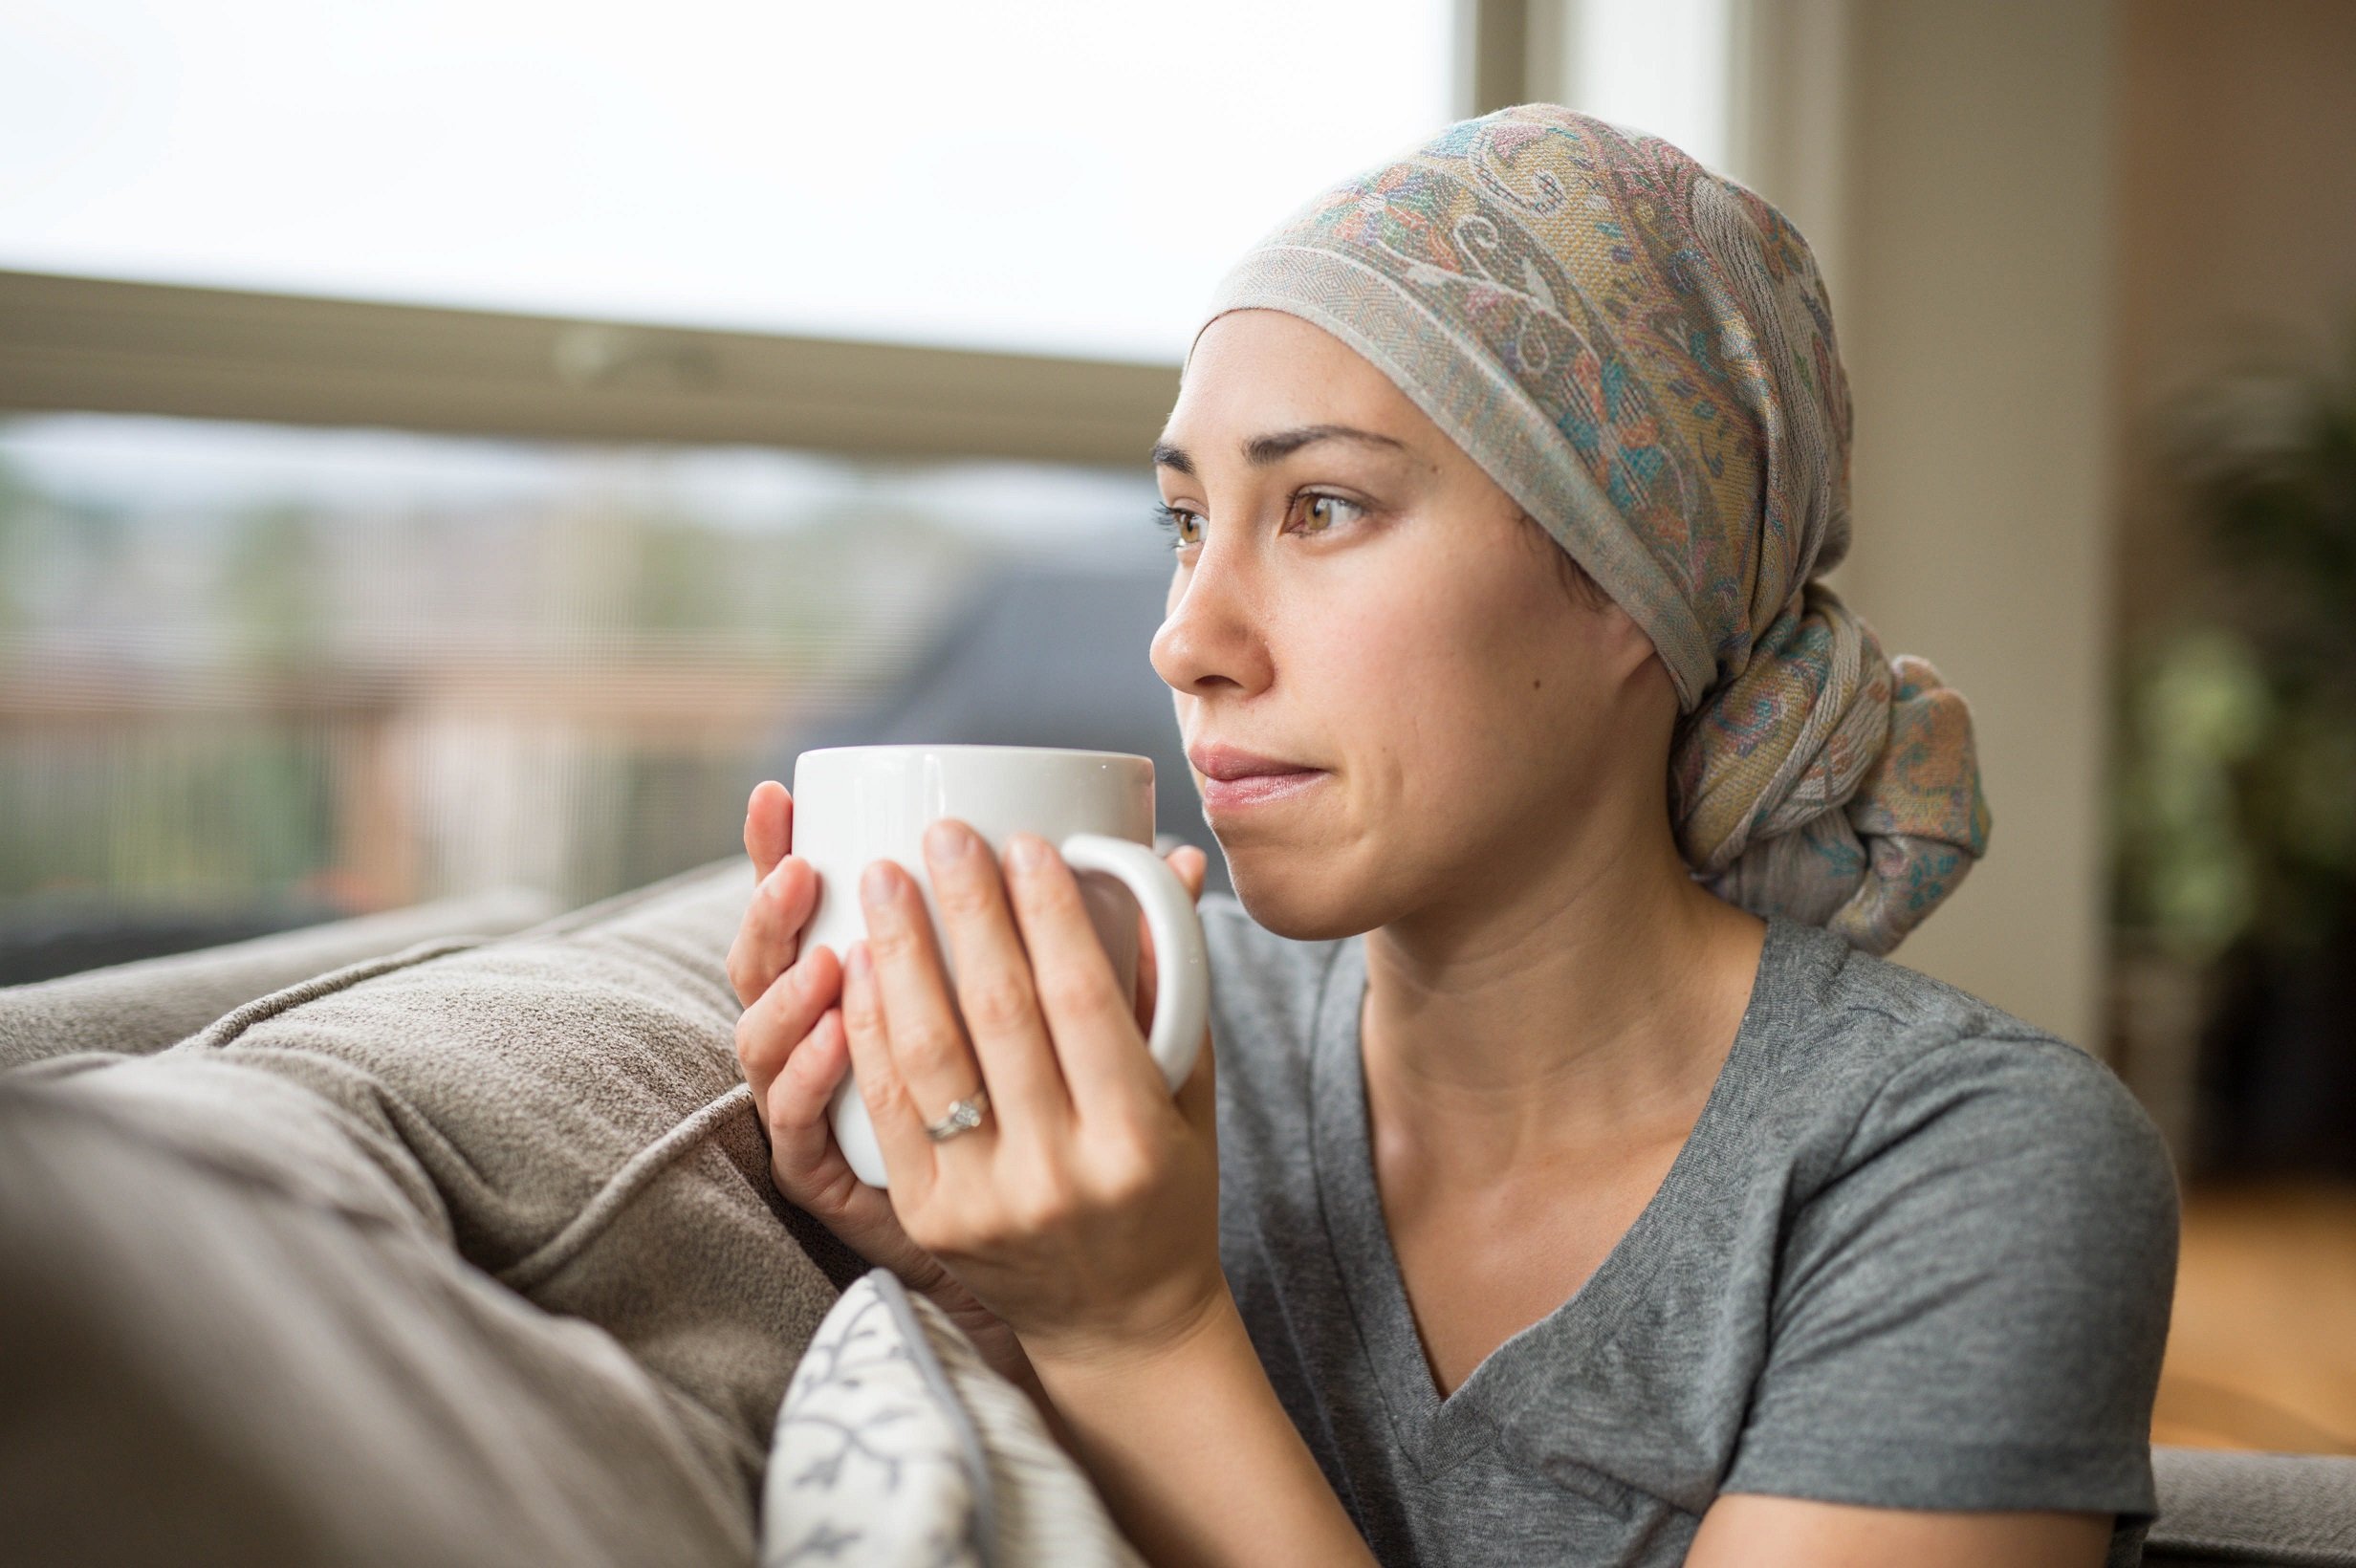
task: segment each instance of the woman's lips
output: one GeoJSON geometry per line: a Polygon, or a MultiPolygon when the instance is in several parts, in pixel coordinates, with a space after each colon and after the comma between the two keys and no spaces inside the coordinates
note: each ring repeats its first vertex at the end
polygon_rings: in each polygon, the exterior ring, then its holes
{"type": "Polygon", "coordinates": [[[1328,775],[1320,769],[1258,773],[1226,780],[1205,776],[1201,792],[1206,812],[1233,811],[1251,806],[1264,805],[1296,797],[1313,789],[1328,775]]]}

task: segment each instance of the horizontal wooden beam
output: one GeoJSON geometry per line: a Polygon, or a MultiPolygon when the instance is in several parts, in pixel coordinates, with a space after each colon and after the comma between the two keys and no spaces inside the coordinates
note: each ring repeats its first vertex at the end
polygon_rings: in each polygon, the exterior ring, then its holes
{"type": "Polygon", "coordinates": [[[149,284],[0,271],[0,409],[104,411],[577,440],[751,445],[882,456],[987,457],[1142,468],[1178,387],[1175,366],[689,329],[149,284]]]}

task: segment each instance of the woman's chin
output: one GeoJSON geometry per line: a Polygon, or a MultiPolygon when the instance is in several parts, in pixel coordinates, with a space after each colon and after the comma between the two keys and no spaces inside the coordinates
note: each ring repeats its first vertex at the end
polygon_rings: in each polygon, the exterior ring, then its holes
{"type": "Polygon", "coordinates": [[[1283,851],[1265,844],[1228,853],[1229,870],[1237,900],[1255,923],[1276,935],[1305,942],[1335,940],[1361,934],[1379,922],[1366,917],[1364,900],[1356,896],[1352,879],[1331,861],[1300,851],[1283,851]]]}

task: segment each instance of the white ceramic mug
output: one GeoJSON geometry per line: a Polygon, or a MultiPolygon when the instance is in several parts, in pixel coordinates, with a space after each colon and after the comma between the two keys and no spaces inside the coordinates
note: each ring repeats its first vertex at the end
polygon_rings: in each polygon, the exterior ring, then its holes
{"type": "MultiPolygon", "coordinates": [[[[921,839],[927,825],[946,817],[966,821],[1002,857],[1009,837],[1022,831],[1049,839],[1077,873],[1090,916],[1124,994],[1136,994],[1139,911],[1142,907],[1156,957],[1157,999],[1146,1046],[1170,1085],[1181,1083],[1195,1062],[1209,1016],[1209,971],[1200,919],[1184,884],[1154,852],[1154,778],[1151,759],[1126,753],[995,746],[905,745],[836,748],[803,752],[794,767],[792,849],[818,873],[818,904],[800,940],[803,950],[824,944],[840,954],[868,934],[857,884],[866,866],[878,859],[895,860],[908,871],[923,893],[945,964],[954,965],[931,890],[921,839]]],[[[831,1102],[833,1131],[854,1173],[872,1186],[887,1185],[881,1150],[854,1079],[847,1076],[831,1102]]],[[[919,1107],[937,1116],[948,1107],[919,1107]]]]}

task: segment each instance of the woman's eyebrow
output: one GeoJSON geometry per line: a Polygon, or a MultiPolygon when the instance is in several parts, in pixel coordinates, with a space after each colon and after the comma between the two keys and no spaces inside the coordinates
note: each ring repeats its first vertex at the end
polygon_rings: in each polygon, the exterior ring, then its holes
{"type": "Polygon", "coordinates": [[[1405,443],[1385,435],[1347,425],[1321,424],[1259,436],[1243,443],[1242,450],[1247,463],[1256,467],[1269,465],[1309,445],[1327,440],[1344,440],[1406,451],[1405,443]]]}
{"type": "MultiPolygon", "coordinates": [[[[1240,448],[1247,463],[1254,467],[1266,467],[1310,445],[1326,440],[1342,440],[1407,451],[1406,444],[1392,437],[1347,425],[1321,424],[1261,435],[1245,441],[1240,448]]],[[[1152,463],[1189,476],[1196,474],[1192,458],[1184,449],[1167,443],[1157,443],[1152,450],[1152,463]]]]}

